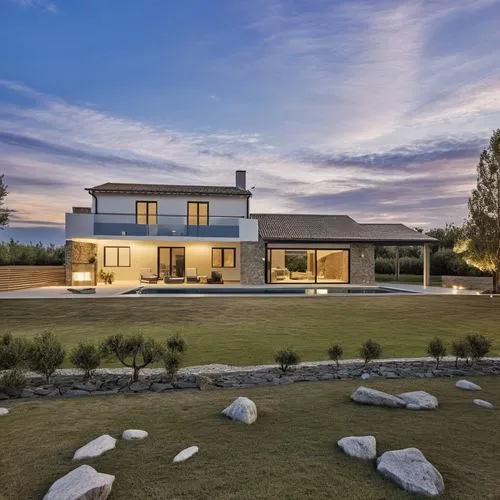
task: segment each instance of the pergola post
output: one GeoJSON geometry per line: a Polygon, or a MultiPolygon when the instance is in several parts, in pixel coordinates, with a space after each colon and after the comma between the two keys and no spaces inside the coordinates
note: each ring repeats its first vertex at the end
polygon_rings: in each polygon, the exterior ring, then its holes
{"type": "Polygon", "coordinates": [[[427,288],[430,284],[430,248],[428,243],[423,244],[423,286],[427,288]]]}
{"type": "Polygon", "coordinates": [[[400,277],[400,266],[399,251],[399,247],[395,247],[395,275],[396,281],[399,281],[400,277]]]}

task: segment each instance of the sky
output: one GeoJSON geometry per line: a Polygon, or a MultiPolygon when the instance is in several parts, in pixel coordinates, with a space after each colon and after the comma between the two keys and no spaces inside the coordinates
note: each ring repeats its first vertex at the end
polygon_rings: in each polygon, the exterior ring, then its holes
{"type": "Polygon", "coordinates": [[[500,0],[416,0],[406,1],[368,0],[183,0],[0,0],[0,171],[9,187],[7,205],[15,211],[8,230],[0,231],[0,240],[64,242],[64,214],[74,206],[90,206],[90,198],[84,188],[107,182],[125,182],[233,185],[235,169],[244,169],[253,192],[252,212],[348,214],[360,222],[399,222],[428,229],[450,222],[461,224],[466,214],[467,199],[475,183],[477,159],[494,129],[500,126],[500,0]]]}

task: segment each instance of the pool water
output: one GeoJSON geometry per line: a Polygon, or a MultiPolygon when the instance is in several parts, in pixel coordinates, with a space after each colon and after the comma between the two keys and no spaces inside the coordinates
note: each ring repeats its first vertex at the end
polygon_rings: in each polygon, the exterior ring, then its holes
{"type": "Polygon", "coordinates": [[[376,286],[372,287],[342,287],[320,288],[272,287],[252,287],[246,288],[240,287],[236,288],[226,287],[191,287],[187,288],[181,287],[141,287],[124,292],[123,295],[225,295],[328,295],[352,295],[375,294],[406,293],[414,293],[407,291],[376,286]]]}

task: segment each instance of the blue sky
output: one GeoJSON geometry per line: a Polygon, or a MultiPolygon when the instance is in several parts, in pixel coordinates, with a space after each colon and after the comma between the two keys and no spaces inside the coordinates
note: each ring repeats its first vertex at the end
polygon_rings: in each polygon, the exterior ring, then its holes
{"type": "Polygon", "coordinates": [[[10,229],[0,232],[0,240],[10,237],[62,241],[64,214],[73,206],[90,204],[84,188],[107,181],[124,182],[233,184],[235,169],[247,169],[250,186],[254,186],[253,211],[304,213],[346,213],[361,221],[403,222],[428,228],[448,222],[461,223],[466,213],[466,202],[475,180],[475,165],[493,129],[500,127],[500,0],[341,1],[323,0],[192,0],[178,1],[88,0],[0,0],[0,173],[4,173],[10,189],[8,205],[16,210],[10,229]]]}

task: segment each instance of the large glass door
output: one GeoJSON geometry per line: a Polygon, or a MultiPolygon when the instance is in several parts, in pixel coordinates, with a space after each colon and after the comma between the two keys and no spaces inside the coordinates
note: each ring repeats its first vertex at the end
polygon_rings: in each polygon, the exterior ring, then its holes
{"type": "Polygon", "coordinates": [[[158,247],[158,274],[162,279],[166,276],[175,277],[185,277],[185,247],[158,247]]]}

